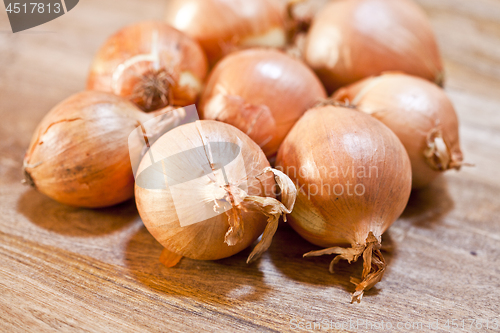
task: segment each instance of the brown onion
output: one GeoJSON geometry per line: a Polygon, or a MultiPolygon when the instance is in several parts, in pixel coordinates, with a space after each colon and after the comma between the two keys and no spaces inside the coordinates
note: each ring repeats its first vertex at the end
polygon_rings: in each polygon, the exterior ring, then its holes
{"type": "Polygon", "coordinates": [[[296,203],[289,222],[300,235],[310,242],[327,249],[308,253],[304,256],[314,256],[326,254],[337,254],[331,264],[330,269],[333,273],[333,265],[341,259],[356,261],[362,254],[364,261],[362,280],[351,278],[356,287],[352,300],[360,301],[364,292],[380,281],[385,270],[385,260],[380,252],[381,236],[400,215],[406,206],[411,190],[411,168],[408,156],[401,142],[393,132],[379,121],[363,113],[347,108],[328,105],[311,109],[298,121],[281,146],[277,158],[277,169],[281,170],[291,178],[298,190],[296,203]]]}
{"type": "Polygon", "coordinates": [[[443,68],[437,44],[430,24],[424,12],[414,3],[410,0],[343,0],[331,2],[315,17],[306,42],[305,60],[316,72],[330,93],[342,86],[349,84],[369,76],[377,75],[385,71],[394,70],[402,71],[438,83],[442,83],[443,77],[443,68]]]}
{"type": "Polygon", "coordinates": [[[339,90],[335,93],[333,98],[342,102],[348,102],[359,110],[371,115],[384,123],[399,137],[408,152],[412,165],[413,188],[420,188],[427,185],[445,170],[452,169],[460,169],[463,159],[459,141],[458,119],[452,104],[446,95],[443,89],[421,78],[398,73],[388,73],[377,77],[369,78],[339,90]]]}
{"type": "Polygon", "coordinates": [[[108,39],[98,52],[92,64],[87,83],[87,89],[96,90],[113,93],[129,99],[142,109],[149,112],[170,105],[185,106],[195,103],[200,92],[207,72],[207,59],[198,43],[165,23],[150,21],[132,25],[122,29],[108,39]]]}
{"type": "Polygon", "coordinates": [[[145,225],[151,233],[166,249],[162,255],[161,261],[170,266],[175,265],[182,256],[202,260],[213,260],[228,257],[246,248],[260,236],[265,229],[264,237],[249,257],[250,262],[266,250],[277,227],[280,215],[291,212],[295,198],[295,189],[288,178],[283,174],[275,170],[275,177],[263,152],[249,137],[235,127],[219,122],[201,120],[180,126],[163,135],[151,146],[151,152],[145,155],[138,169],[135,191],[138,210],[145,225]],[[275,178],[282,191],[283,204],[274,198],[275,178]]]}
{"type": "Polygon", "coordinates": [[[230,0],[170,0],[167,6],[166,22],[198,41],[205,51],[210,64],[214,64],[225,55],[238,49],[258,46],[282,48],[286,45],[286,34],[283,15],[280,7],[276,2],[269,0],[230,0]]]}
{"type": "MultiPolygon", "coordinates": [[[[25,157],[23,170],[27,182],[42,193],[61,203],[75,206],[95,208],[114,205],[133,197],[134,180],[129,153],[128,138],[130,134],[136,127],[149,120],[162,118],[157,116],[171,110],[170,108],[147,114],[141,111],[132,103],[116,95],[94,91],[86,91],[71,96],[53,108],[43,119],[36,129],[25,157]]],[[[177,110],[166,114],[175,118],[181,117],[177,110]]],[[[148,123],[152,132],[155,121],[148,123]]]]}
{"type": "Polygon", "coordinates": [[[321,83],[312,71],[301,62],[277,50],[259,49],[252,49],[232,53],[216,65],[210,76],[200,102],[200,111],[203,118],[222,121],[235,126],[251,137],[263,150],[267,157],[275,155],[281,143],[289,131],[306,110],[325,97],[326,93],[321,83]]]}

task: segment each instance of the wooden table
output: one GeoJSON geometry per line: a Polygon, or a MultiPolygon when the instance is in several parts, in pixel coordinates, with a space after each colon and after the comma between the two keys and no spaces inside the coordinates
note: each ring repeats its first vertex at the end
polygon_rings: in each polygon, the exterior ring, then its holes
{"type": "MultiPolygon", "coordinates": [[[[423,323],[422,331],[450,331],[445,325],[465,321],[467,331],[485,331],[469,327],[471,320],[489,320],[490,332],[493,319],[500,319],[500,0],[419,0],[431,17],[445,60],[447,75],[446,89],[455,105],[461,121],[462,146],[467,161],[476,165],[458,172],[449,172],[429,188],[412,195],[407,210],[383,238],[396,248],[387,258],[389,266],[383,281],[367,293],[361,304],[350,304],[350,275],[360,274],[361,265],[340,264],[336,276],[328,273],[329,257],[302,259],[301,254],[317,248],[303,240],[286,225],[280,228],[269,251],[256,264],[246,265],[247,250],[231,258],[212,262],[203,262],[185,259],[175,268],[167,269],[158,262],[161,247],[144,228],[132,201],[109,209],[89,210],[65,207],[20,184],[23,155],[35,126],[49,109],[64,98],[84,88],[86,73],[94,53],[108,35],[124,25],[148,18],[162,19],[165,0],[134,1],[85,0],[63,17],[29,31],[12,34],[3,7],[0,15],[0,331],[102,331],[123,332],[143,330],[152,331],[291,331],[300,323],[328,321],[339,326],[344,322],[391,323],[392,327],[423,323]]],[[[365,327],[343,326],[346,331],[366,331],[365,327]]]]}

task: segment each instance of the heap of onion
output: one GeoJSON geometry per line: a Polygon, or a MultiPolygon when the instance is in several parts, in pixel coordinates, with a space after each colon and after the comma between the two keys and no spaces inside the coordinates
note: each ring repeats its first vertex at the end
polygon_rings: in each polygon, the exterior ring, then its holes
{"type": "Polygon", "coordinates": [[[377,77],[369,78],[339,90],[334,94],[333,98],[341,102],[346,102],[355,107],[359,110],[371,115],[384,123],[398,136],[408,152],[412,165],[413,188],[423,188],[444,171],[451,169],[461,169],[463,157],[460,147],[458,121],[453,105],[443,90],[430,82],[420,78],[398,73],[388,73],[377,77]]]}
{"type": "Polygon", "coordinates": [[[216,120],[222,121],[237,127],[248,135],[263,149],[267,157],[275,155],[281,143],[294,124],[303,114],[307,109],[326,97],[325,89],[314,73],[303,63],[277,50],[261,49],[251,49],[232,53],[218,63],[210,75],[200,102],[200,111],[203,119],[216,120]]]}
{"type": "Polygon", "coordinates": [[[299,120],[281,145],[275,166],[289,176],[295,184],[298,190],[296,203],[289,222],[300,235],[310,242],[327,249],[308,253],[304,256],[314,256],[328,254],[337,254],[329,268],[333,272],[333,265],[341,259],[351,262],[363,256],[364,264],[362,279],[350,278],[356,287],[351,301],[360,301],[364,292],[374,286],[382,277],[385,270],[385,261],[380,251],[381,236],[402,213],[408,201],[411,189],[411,167],[408,155],[400,141],[392,131],[379,121],[361,112],[348,108],[329,105],[311,109],[299,120]]]}
{"type": "Polygon", "coordinates": [[[442,83],[443,77],[443,68],[437,44],[430,24],[424,12],[414,3],[410,0],[342,0],[329,2],[314,19],[307,38],[304,57],[306,61],[316,72],[330,93],[341,87],[369,76],[380,74],[385,71],[396,70],[405,72],[438,83],[442,83]]]}

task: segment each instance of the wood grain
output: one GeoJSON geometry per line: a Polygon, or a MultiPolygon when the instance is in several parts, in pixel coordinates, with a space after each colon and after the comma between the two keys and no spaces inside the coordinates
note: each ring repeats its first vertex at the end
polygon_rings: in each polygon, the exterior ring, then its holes
{"type": "MultiPolygon", "coordinates": [[[[361,264],[339,264],[336,276],[328,273],[329,257],[303,259],[301,254],[317,248],[303,240],[285,224],[281,225],[269,251],[255,264],[245,265],[249,249],[228,259],[206,262],[184,259],[174,268],[166,268],[158,262],[162,248],[145,230],[132,201],[108,209],[88,210],[63,206],[20,184],[22,159],[33,130],[45,113],[62,99],[84,88],[87,70],[94,53],[107,36],[125,24],[150,18],[161,19],[165,2],[157,0],[137,1],[85,0],[63,17],[28,31],[12,34],[4,11],[0,9],[0,332],[96,331],[125,332],[142,330],[167,332],[206,331],[282,332],[295,330],[290,320],[321,322],[325,319],[338,323],[361,320],[386,323],[439,322],[439,328],[433,331],[425,325],[421,331],[446,332],[445,320],[500,320],[500,175],[500,2],[496,0],[419,0],[431,18],[445,60],[448,92],[455,105],[461,121],[461,139],[466,161],[477,165],[458,172],[449,172],[427,189],[413,193],[406,211],[383,237],[395,250],[386,256],[388,269],[382,282],[366,294],[361,304],[348,304],[353,287],[348,276],[360,274],[361,264]]],[[[347,331],[369,331],[364,328],[347,327],[347,331]]]]}

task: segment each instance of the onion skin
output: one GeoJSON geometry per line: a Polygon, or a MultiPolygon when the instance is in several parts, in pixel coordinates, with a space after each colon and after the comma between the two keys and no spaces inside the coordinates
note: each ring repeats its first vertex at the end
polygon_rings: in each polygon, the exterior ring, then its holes
{"type": "Polygon", "coordinates": [[[363,271],[363,282],[358,284],[352,300],[360,300],[364,291],[372,287],[382,277],[385,267],[382,256],[379,252],[381,236],[400,215],[406,206],[411,190],[411,167],[409,158],[402,144],[393,132],[379,121],[361,112],[348,108],[329,105],[311,109],[298,121],[281,146],[277,157],[276,168],[286,173],[298,187],[297,200],[289,222],[293,229],[309,242],[328,249],[306,254],[310,256],[335,253],[340,255],[332,261],[332,267],[340,259],[355,261],[362,253],[365,260],[366,275],[363,271]],[[373,261],[363,252],[367,250],[382,262],[378,270],[369,276],[373,261]]]}
{"type": "Polygon", "coordinates": [[[129,154],[128,135],[141,123],[149,119],[155,114],[145,114],[133,104],[115,95],[94,91],[86,91],[71,96],[53,108],[43,119],[34,133],[24,160],[23,170],[28,183],[32,185],[40,192],[61,203],[74,206],[92,208],[111,206],[132,198],[134,185],[134,179],[129,154]]]}
{"type": "Polygon", "coordinates": [[[443,68],[437,44],[430,23],[425,14],[416,4],[409,0],[342,0],[331,2],[315,17],[306,42],[305,60],[316,72],[330,93],[341,87],[355,82],[366,77],[380,74],[386,71],[402,71],[441,84],[443,80],[443,68]]]}
{"type": "MultiPolygon", "coordinates": [[[[237,208],[233,207],[225,214],[216,215],[201,222],[182,227],[174,203],[170,188],[162,189],[150,189],[142,187],[136,184],[135,191],[137,207],[144,224],[153,236],[170,252],[193,259],[204,260],[214,260],[228,257],[246,248],[260,236],[267,224],[267,217],[261,212],[249,210],[241,211],[243,228],[242,239],[230,247],[226,242],[226,236],[230,227],[228,215],[236,213],[237,208]]],[[[274,198],[273,186],[276,184],[271,174],[265,174],[257,177],[269,164],[262,150],[247,136],[242,132],[234,127],[220,122],[208,121],[200,121],[203,131],[199,131],[196,123],[191,123],[177,127],[159,138],[152,147],[152,151],[161,153],[163,158],[184,152],[196,147],[203,147],[205,142],[222,142],[239,143],[248,179],[248,194],[257,196],[274,198]]],[[[241,175],[234,165],[227,164],[225,171],[230,184],[237,184],[241,179],[237,175],[241,175]]],[[[138,175],[153,164],[146,155],[138,168],[138,175]]],[[[189,166],[194,174],[199,172],[199,166],[195,163],[189,166]]],[[[193,213],[197,213],[201,209],[193,206],[193,213]]],[[[199,155],[199,160],[206,160],[206,155],[199,155]]],[[[192,199],[187,198],[187,204],[193,205],[192,199]]]]}
{"type": "Polygon", "coordinates": [[[271,157],[275,155],[281,143],[294,124],[303,114],[308,109],[326,97],[326,93],[320,81],[311,70],[301,62],[277,50],[261,49],[252,49],[233,53],[218,63],[210,75],[207,84],[200,101],[200,112],[203,119],[217,120],[225,122],[237,127],[251,137],[263,150],[267,157],[271,157]]]}
{"type": "Polygon", "coordinates": [[[205,51],[210,64],[213,65],[225,55],[239,49],[251,47],[268,47],[283,48],[286,44],[286,33],[283,12],[277,1],[265,0],[233,0],[229,1],[223,0],[171,0],[167,2],[166,22],[198,41],[205,51]]]}
{"type": "Polygon", "coordinates": [[[452,168],[460,169],[463,159],[463,155],[460,148],[458,121],[453,105],[442,89],[424,79],[399,73],[389,73],[380,76],[366,79],[339,90],[334,94],[333,99],[342,102],[348,102],[359,110],[371,115],[385,124],[398,136],[408,152],[412,165],[413,188],[420,188],[425,187],[444,171],[452,168]],[[441,156],[438,151],[428,154],[440,137],[444,142],[446,149],[441,156]]]}
{"type": "Polygon", "coordinates": [[[144,111],[153,111],[169,105],[184,106],[195,103],[201,91],[203,82],[207,74],[208,66],[205,54],[198,43],[165,23],[152,21],[148,21],[125,27],[109,38],[99,50],[91,66],[87,82],[87,90],[97,90],[117,94],[130,100],[144,111]]]}

